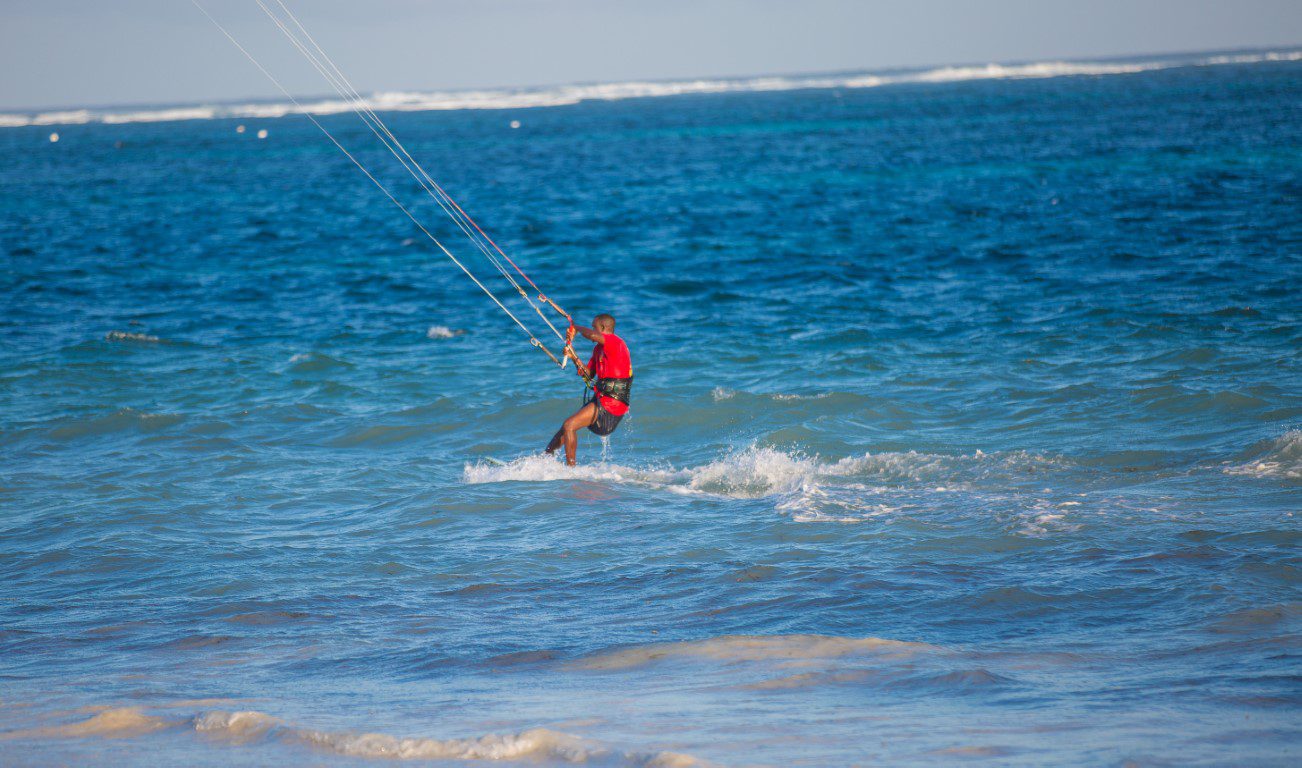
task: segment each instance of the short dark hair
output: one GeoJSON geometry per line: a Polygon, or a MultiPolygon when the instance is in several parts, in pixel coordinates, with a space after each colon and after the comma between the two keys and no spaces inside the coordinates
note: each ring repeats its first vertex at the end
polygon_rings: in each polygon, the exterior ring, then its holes
{"type": "Polygon", "coordinates": [[[603,313],[595,316],[594,321],[594,325],[601,325],[608,324],[611,330],[613,331],[615,324],[615,318],[609,314],[603,313]]]}

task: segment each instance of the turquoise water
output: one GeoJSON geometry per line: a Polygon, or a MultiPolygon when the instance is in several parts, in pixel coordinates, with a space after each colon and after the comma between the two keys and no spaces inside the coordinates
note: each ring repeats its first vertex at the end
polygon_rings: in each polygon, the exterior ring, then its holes
{"type": "MultiPolygon", "coordinates": [[[[560,372],[301,117],[0,129],[0,581],[0,748],[6,764],[368,765],[393,757],[457,766],[469,759],[641,766],[923,764],[1076,765],[1297,764],[1299,736],[1299,484],[1302,480],[1302,215],[1302,62],[1173,67],[1129,74],[688,95],[516,110],[395,113],[385,119],[418,159],[554,297],[581,317],[613,312],[638,372],[631,414],[608,442],[582,437],[574,471],[536,454],[581,398],[573,373],[560,372]]],[[[322,120],[400,191],[458,254],[471,252],[353,117],[322,120]]]]}

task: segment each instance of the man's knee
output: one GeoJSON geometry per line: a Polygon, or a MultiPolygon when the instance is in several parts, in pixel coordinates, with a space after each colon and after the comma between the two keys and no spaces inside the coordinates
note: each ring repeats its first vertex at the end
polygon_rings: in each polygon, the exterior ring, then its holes
{"type": "Polygon", "coordinates": [[[563,427],[568,432],[576,432],[592,423],[593,419],[593,414],[586,409],[575,414],[566,420],[563,427]]]}

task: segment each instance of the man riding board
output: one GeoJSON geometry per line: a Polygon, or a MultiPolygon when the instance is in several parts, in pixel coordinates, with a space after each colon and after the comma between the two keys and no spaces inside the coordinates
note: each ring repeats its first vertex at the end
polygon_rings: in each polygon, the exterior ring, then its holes
{"type": "Polygon", "coordinates": [[[592,329],[570,324],[566,339],[567,354],[574,355],[569,346],[577,333],[596,345],[588,364],[584,366],[573,356],[578,375],[593,387],[593,398],[566,420],[547,446],[546,453],[551,455],[563,443],[565,447],[566,465],[576,465],[577,431],[586,427],[598,436],[607,436],[613,432],[629,408],[629,396],[633,374],[629,351],[624,341],[614,334],[615,320],[610,314],[599,314],[594,318],[592,329]]]}

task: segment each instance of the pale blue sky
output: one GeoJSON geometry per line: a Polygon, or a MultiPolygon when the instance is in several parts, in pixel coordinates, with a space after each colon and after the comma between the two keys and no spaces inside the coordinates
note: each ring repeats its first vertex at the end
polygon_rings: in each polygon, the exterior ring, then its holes
{"type": "MultiPolygon", "coordinates": [[[[1302,0],[285,0],[362,90],[416,90],[861,69],[955,63],[1073,58],[1233,48],[1302,46],[1302,0]]],[[[192,102],[278,95],[187,0],[0,0],[0,108],[192,102]]],[[[329,90],[287,47],[251,0],[200,0],[298,93],[319,94],[329,90]]]]}

